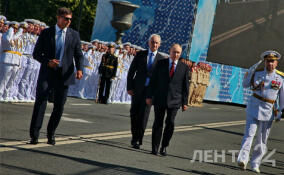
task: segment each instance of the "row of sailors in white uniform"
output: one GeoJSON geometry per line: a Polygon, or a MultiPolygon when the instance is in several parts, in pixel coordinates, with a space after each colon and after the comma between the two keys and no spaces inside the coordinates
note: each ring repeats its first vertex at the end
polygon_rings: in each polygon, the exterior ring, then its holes
{"type": "Polygon", "coordinates": [[[10,27],[7,32],[2,34],[1,38],[0,51],[0,101],[33,101],[35,98],[35,86],[39,72],[40,64],[39,62],[32,58],[32,53],[36,42],[38,37],[37,35],[29,33],[25,31],[21,28],[17,31],[17,22],[10,22],[10,27]]]}
{"type": "MultiPolygon", "coordinates": [[[[1,33],[0,52],[0,101],[17,102],[31,102],[35,100],[36,84],[40,67],[40,63],[31,56],[38,37],[36,34],[29,33],[22,29],[15,26],[22,25],[27,27],[26,23],[9,22],[9,28],[7,32],[1,33]]],[[[84,54],[85,58],[84,76],[83,80],[77,81],[75,85],[70,87],[69,96],[73,96],[86,99],[96,99],[99,80],[98,68],[100,64],[102,56],[104,52],[90,50],[84,54]]],[[[116,77],[113,81],[110,94],[109,103],[130,103],[130,97],[126,91],[126,81],[128,69],[134,56],[127,54],[127,51],[122,52],[122,49],[116,51],[116,56],[118,56],[118,68],[116,77]]]]}
{"type": "MultiPolygon", "coordinates": [[[[100,77],[98,71],[101,61],[102,55],[106,53],[100,52],[91,49],[84,53],[84,71],[83,69],[84,75],[81,80],[76,80],[76,84],[69,86],[68,96],[71,96],[86,99],[98,99],[98,93],[100,77]]],[[[128,94],[126,88],[128,70],[133,59],[134,55],[128,55],[126,50],[117,50],[116,55],[118,58],[118,65],[117,69],[116,76],[112,81],[108,103],[123,103],[130,104],[132,98],[128,94]]]]}

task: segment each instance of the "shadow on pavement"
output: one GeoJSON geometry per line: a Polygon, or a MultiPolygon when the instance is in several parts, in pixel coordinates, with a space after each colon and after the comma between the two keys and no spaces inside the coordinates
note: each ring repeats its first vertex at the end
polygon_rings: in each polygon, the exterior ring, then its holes
{"type": "MultiPolygon", "coordinates": [[[[135,168],[124,166],[117,165],[105,163],[100,162],[83,158],[81,158],[54,153],[47,152],[38,150],[26,149],[21,148],[20,150],[35,153],[51,156],[59,158],[66,159],[80,163],[90,165],[96,167],[90,170],[79,172],[72,174],[73,175],[95,174],[105,174],[104,171],[107,171],[108,174],[129,174],[150,175],[160,175],[163,173],[159,173],[151,171],[135,168]]],[[[26,168],[18,167],[11,165],[4,164],[0,164],[1,165],[7,168],[17,170],[21,170],[27,172],[44,175],[50,175],[49,173],[45,172],[41,172],[39,171],[26,168]]]]}
{"type": "Polygon", "coordinates": [[[21,171],[21,174],[30,173],[42,175],[55,175],[53,174],[52,174],[40,171],[30,169],[22,167],[18,167],[18,166],[11,165],[0,163],[0,166],[11,170],[16,170],[21,171]]]}
{"type": "MultiPolygon", "coordinates": [[[[191,170],[187,170],[176,168],[170,167],[173,169],[186,172],[189,173],[203,175],[216,175],[216,174],[203,171],[191,170]]],[[[226,175],[224,174],[219,174],[222,175],[226,175]]]]}

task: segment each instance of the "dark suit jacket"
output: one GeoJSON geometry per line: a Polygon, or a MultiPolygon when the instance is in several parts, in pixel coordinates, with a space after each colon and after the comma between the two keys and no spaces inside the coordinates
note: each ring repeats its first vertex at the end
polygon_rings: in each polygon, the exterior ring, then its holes
{"type": "MultiPolygon", "coordinates": [[[[66,32],[65,42],[64,49],[64,53],[62,59],[62,74],[64,85],[69,85],[75,83],[74,64],[73,59],[74,58],[77,71],[78,70],[82,70],[83,62],[83,55],[81,49],[81,45],[80,38],[78,32],[77,32],[70,28],[68,28],[66,32]]],[[[55,25],[42,31],[38,39],[33,52],[33,57],[42,64],[41,65],[39,77],[39,81],[43,81],[51,79],[54,71],[54,69],[48,67],[49,60],[55,59],[55,46],[56,48],[55,39],[55,25]]]]}
{"type": "Polygon", "coordinates": [[[109,54],[111,53],[107,53],[103,55],[102,58],[99,68],[99,74],[101,74],[103,78],[112,78],[116,76],[117,69],[118,63],[118,58],[114,55],[109,54]]]}
{"type": "Polygon", "coordinates": [[[155,105],[162,107],[174,108],[178,108],[182,106],[183,105],[187,105],[188,100],[189,76],[189,70],[188,66],[180,61],[179,60],[176,66],[176,69],[172,78],[170,78],[169,73],[169,57],[168,59],[160,60],[157,64],[153,72],[147,92],[147,98],[152,98],[152,102],[154,106],[155,105]]]}
{"type": "Polygon", "coordinates": [[[157,62],[162,59],[165,59],[165,57],[163,56],[158,52],[156,55],[154,62],[150,71],[147,70],[147,62],[148,50],[144,50],[146,51],[141,51],[137,53],[132,62],[129,69],[127,79],[127,90],[133,90],[134,92],[134,94],[139,94],[144,91],[146,79],[147,77],[151,77],[152,72],[157,62]]]}

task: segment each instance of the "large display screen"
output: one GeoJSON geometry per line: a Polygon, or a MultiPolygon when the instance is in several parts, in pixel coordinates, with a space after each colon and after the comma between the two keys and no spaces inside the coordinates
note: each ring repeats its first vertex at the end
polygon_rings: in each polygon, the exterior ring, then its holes
{"type": "Polygon", "coordinates": [[[244,68],[248,68],[259,60],[261,53],[267,50],[276,50],[282,55],[282,59],[279,62],[278,69],[284,72],[284,0],[219,0],[216,11],[208,54],[207,61],[217,63],[235,66],[244,68]]]}

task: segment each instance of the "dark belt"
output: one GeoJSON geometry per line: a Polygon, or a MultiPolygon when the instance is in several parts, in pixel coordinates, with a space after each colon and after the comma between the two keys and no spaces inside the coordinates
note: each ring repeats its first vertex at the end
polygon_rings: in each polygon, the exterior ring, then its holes
{"type": "Polygon", "coordinates": [[[275,100],[265,99],[267,98],[262,97],[255,93],[253,93],[253,96],[258,99],[264,102],[267,102],[273,104],[275,103],[275,100]]]}

